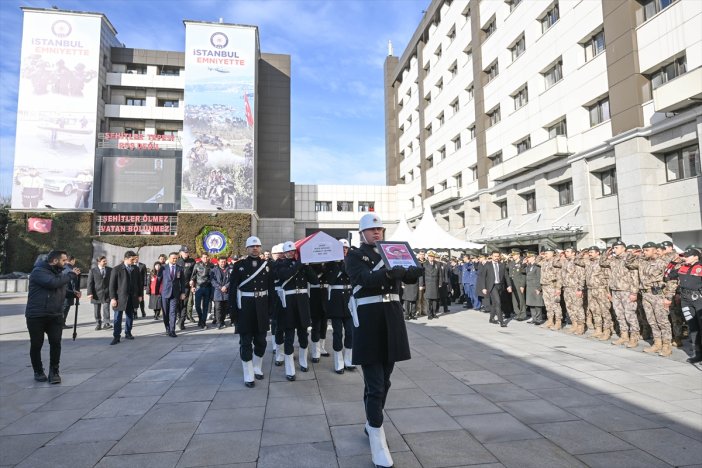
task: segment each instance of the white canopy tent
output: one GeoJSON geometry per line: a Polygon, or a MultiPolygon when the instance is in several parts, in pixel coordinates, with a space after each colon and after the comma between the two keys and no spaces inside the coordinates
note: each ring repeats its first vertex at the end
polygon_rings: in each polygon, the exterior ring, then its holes
{"type": "Polygon", "coordinates": [[[387,241],[404,241],[409,242],[412,246],[413,233],[411,229],[408,225],[406,219],[405,215],[403,214],[400,220],[396,229],[391,236],[388,237],[387,241]]]}
{"type": "Polygon", "coordinates": [[[395,232],[387,239],[391,241],[407,241],[413,249],[427,249],[431,248],[440,249],[460,250],[473,249],[481,249],[484,245],[456,238],[441,228],[437,223],[430,208],[426,208],[422,218],[417,228],[413,231],[408,227],[404,214],[401,219],[395,232]]]}

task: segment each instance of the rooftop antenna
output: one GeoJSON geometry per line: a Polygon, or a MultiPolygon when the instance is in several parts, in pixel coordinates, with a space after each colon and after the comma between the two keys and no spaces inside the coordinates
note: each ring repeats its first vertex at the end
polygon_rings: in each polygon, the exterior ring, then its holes
{"type": "Polygon", "coordinates": [[[390,39],[388,42],[388,56],[392,56],[394,55],[392,42],[390,39]]]}

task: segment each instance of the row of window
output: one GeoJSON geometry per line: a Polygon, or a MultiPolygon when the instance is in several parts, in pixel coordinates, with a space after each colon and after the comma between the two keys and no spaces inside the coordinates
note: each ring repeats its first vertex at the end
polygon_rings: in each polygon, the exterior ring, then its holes
{"type": "MultiPolygon", "coordinates": [[[[337,201],[336,206],[336,212],[354,212],[354,201],[337,201]]],[[[315,201],[315,212],[331,212],[333,206],[331,201],[315,201]]],[[[373,212],[375,209],[373,201],[358,201],[358,212],[373,212]]]]}
{"type": "MultiPolygon", "coordinates": [[[[180,76],[181,69],[177,67],[159,66],[157,69],[157,74],[164,76],[180,76]]],[[[127,64],[125,73],[130,74],[147,74],[147,65],[127,64]]]]}
{"type": "MultiPolygon", "coordinates": [[[[595,126],[610,119],[609,96],[605,96],[594,103],[584,106],[588,113],[591,127],[595,126]]],[[[567,135],[565,118],[552,126],[546,127],[550,138],[560,135],[567,135]]],[[[487,129],[493,126],[501,121],[501,114],[500,105],[498,105],[486,113],[487,119],[487,129]]],[[[515,110],[525,105],[528,101],[528,88],[525,86],[513,96],[515,110]]]]}
{"type": "MultiPolygon", "coordinates": [[[[141,128],[125,127],[121,133],[136,135],[140,135],[145,134],[145,129],[141,128]]],[[[156,132],[157,135],[165,135],[178,136],[178,130],[173,130],[157,129],[156,132]]]]}
{"type": "MultiPolygon", "coordinates": [[[[179,100],[165,99],[157,99],[157,107],[179,108],[179,100]]],[[[125,105],[130,106],[146,106],[146,98],[139,98],[125,97],[125,105]]]]}

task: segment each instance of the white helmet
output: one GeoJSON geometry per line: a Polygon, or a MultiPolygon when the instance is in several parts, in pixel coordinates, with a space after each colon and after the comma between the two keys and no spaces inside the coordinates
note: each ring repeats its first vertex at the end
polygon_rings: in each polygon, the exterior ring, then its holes
{"type": "Polygon", "coordinates": [[[339,241],[342,245],[343,247],[350,248],[350,245],[348,240],[346,239],[339,239],[339,241]]]}
{"type": "Polygon", "coordinates": [[[277,244],[272,247],[271,252],[273,254],[279,254],[283,253],[283,247],[282,249],[283,244],[277,244]]]}
{"type": "Polygon", "coordinates": [[[255,236],[250,236],[246,241],[246,247],[259,246],[261,246],[262,245],[260,240],[259,238],[255,236]]]}
{"type": "Polygon", "coordinates": [[[284,243],[282,248],[284,253],[285,252],[293,251],[297,250],[295,245],[294,242],[290,241],[288,241],[284,243]]]}
{"type": "Polygon", "coordinates": [[[359,231],[362,231],[373,228],[384,228],[382,221],[379,216],[373,213],[368,213],[363,216],[360,220],[359,225],[359,231]]]}

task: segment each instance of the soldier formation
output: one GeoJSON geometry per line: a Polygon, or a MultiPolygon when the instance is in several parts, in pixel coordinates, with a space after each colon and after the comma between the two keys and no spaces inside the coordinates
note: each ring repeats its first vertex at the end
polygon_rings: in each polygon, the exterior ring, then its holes
{"type": "MultiPolygon", "coordinates": [[[[491,321],[507,326],[503,320],[494,320],[494,315],[500,316],[503,311],[517,321],[527,321],[543,328],[578,335],[585,335],[604,342],[616,337],[612,344],[637,350],[641,341],[652,341],[641,349],[646,353],[669,357],[674,347],[681,348],[686,335],[692,341],[694,353],[687,361],[693,363],[702,361],[702,349],[700,341],[700,309],[702,305],[702,267],[699,248],[691,244],[679,255],[669,241],[658,243],[648,242],[641,246],[617,241],[604,251],[596,246],[578,251],[572,247],[559,251],[544,247],[541,252],[513,250],[508,256],[496,251],[490,256],[466,254],[452,266],[448,261],[435,265],[423,260],[425,253],[421,250],[418,255],[426,271],[442,270],[460,280],[460,300],[469,308],[491,313],[491,321]]],[[[405,310],[408,321],[416,318],[416,309],[422,315],[422,306],[418,304],[419,295],[412,286],[406,286],[405,310]]],[[[420,281],[419,289],[426,289],[426,309],[431,320],[435,309],[431,303],[437,282],[433,275],[426,274],[420,281]]],[[[439,287],[447,287],[451,295],[450,280],[439,280],[439,287]]],[[[425,254],[429,258],[438,256],[433,250],[425,254]]]]}

